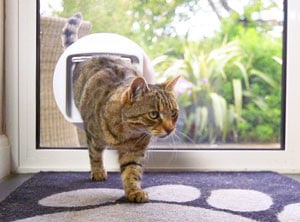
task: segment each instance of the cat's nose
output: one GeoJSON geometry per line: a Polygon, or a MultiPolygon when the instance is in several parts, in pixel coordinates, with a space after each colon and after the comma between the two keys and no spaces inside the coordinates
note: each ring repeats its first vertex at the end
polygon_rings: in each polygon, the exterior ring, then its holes
{"type": "Polygon", "coordinates": [[[159,136],[160,138],[164,138],[171,134],[173,132],[175,128],[163,128],[165,132],[164,134],[159,136]]]}
{"type": "Polygon", "coordinates": [[[174,131],[174,128],[164,128],[164,129],[167,134],[168,135],[174,131]]]}
{"type": "Polygon", "coordinates": [[[164,128],[165,131],[167,135],[168,135],[174,131],[174,128],[172,127],[168,127],[164,128]]]}
{"type": "Polygon", "coordinates": [[[162,127],[166,134],[169,135],[175,128],[175,127],[172,121],[170,120],[165,120],[162,125],[162,127]]]}

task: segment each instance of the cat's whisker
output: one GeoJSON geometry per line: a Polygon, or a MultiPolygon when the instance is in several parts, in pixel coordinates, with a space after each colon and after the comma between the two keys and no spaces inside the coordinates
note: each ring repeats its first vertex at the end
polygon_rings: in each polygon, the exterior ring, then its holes
{"type": "Polygon", "coordinates": [[[176,144],[176,139],[175,141],[176,133],[175,131],[174,133],[172,133],[171,137],[173,145],[175,146],[176,144]]]}
{"type": "Polygon", "coordinates": [[[193,144],[195,144],[194,140],[193,139],[182,132],[178,130],[176,130],[176,133],[179,133],[180,135],[181,136],[177,135],[177,134],[175,135],[179,137],[177,138],[181,138],[184,137],[182,138],[189,140],[187,141],[193,144]]]}
{"type": "Polygon", "coordinates": [[[148,136],[149,136],[149,135],[145,133],[146,134],[142,134],[142,136],[136,141],[134,145],[136,145],[148,136]]]}
{"type": "Polygon", "coordinates": [[[150,142],[152,144],[156,143],[158,138],[157,137],[153,137],[152,135],[150,142]]]}
{"type": "Polygon", "coordinates": [[[176,131],[173,136],[175,138],[174,141],[178,144],[179,143],[183,143],[183,138],[177,134],[177,131],[176,131]]]}
{"type": "Polygon", "coordinates": [[[171,163],[175,161],[177,157],[177,150],[175,146],[176,144],[176,142],[174,138],[175,134],[175,132],[169,135],[171,144],[172,143],[170,147],[170,149],[171,147],[173,152],[171,152],[171,154],[168,158],[167,165],[171,165],[171,163]]]}

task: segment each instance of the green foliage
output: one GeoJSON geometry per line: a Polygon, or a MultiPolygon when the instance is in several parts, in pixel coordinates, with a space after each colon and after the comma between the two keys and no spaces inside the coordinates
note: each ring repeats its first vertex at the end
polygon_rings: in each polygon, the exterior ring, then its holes
{"type": "Polygon", "coordinates": [[[149,1],[145,0],[136,1],[120,0],[63,0],[63,11],[57,14],[63,17],[69,17],[78,11],[82,12],[84,19],[92,23],[92,32],[111,32],[123,35],[131,39],[144,48],[147,54],[153,59],[153,63],[158,73],[158,79],[164,80],[170,76],[182,74],[185,80],[186,87],[178,98],[183,118],[183,132],[197,143],[240,142],[250,143],[267,142],[280,142],[281,106],[281,78],[282,38],[271,36],[272,25],[254,19],[256,14],[277,6],[274,0],[266,4],[262,0],[252,1],[245,7],[242,14],[235,11],[230,11],[230,15],[221,21],[221,29],[212,37],[194,42],[179,36],[175,31],[174,20],[182,21],[187,19],[198,10],[203,10],[198,0],[178,0],[174,1],[158,0],[149,1]],[[178,12],[178,8],[185,9],[178,12]]]}
{"type": "MultiPolygon", "coordinates": [[[[272,119],[274,115],[268,116],[271,112],[267,113],[265,112],[268,107],[267,101],[272,99],[265,100],[256,90],[257,84],[252,85],[251,80],[253,76],[269,88],[277,88],[278,84],[266,74],[253,68],[251,64],[243,62],[245,55],[238,41],[224,42],[218,47],[207,52],[201,48],[202,42],[198,43],[186,41],[184,45],[184,53],[182,59],[174,59],[172,63],[168,61],[168,68],[159,75],[166,77],[175,73],[181,73],[190,86],[178,98],[184,121],[184,133],[190,138],[197,143],[204,142],[214,143],[219,142],[255,142],[251,133],[247,136],[247,130],[253,130],[257,141],[265,142],[269,139],[274,140],[274,131],[272,126],[264,125],[268,122],[268,118],[272,119]],[[261,121],[255,119],[262,114],[267,116],[262,116],[261,121]],[[260,126],[253,126],[256,124],[263,124],[260,126]]],[[[171,57],[165,57],[159,62],[165,62],[171,57]]]]}
{"type": "Polygon", "coordinates": [[[112,32],[127,35],[131,32],[132,19],[133,20],[132,16],[126,15],[126,11],[133,7],[131,4],[122,0],[101,1],[97,0],[63,0],[63,11],[58,14],[63,17],[68,17],[72,16],[75,12],[80,12],[84,15],[84,20],[91,22],[92,26],[91,33],[98,32],[112,32]]]}
{"type": "Polygon", "coordinates": [[[243,115],[245,120],[239,126],[240,141],[244,142],[279,142],[280,128],[280,108],[272,109],[269,108],[263,112],[256,107],[256,106],[252,104],[248,104],[243,111],[243,115]]]}
{"type": "MultiPolygon", "coordinates": [[[[63,0],[63,11],[55,13],[62,17],[69,17],[77,12],[81,12],[83,14],[84,20],[91,22],[92,26],[91,33],[106,32],[116,33],[128,37],[145,49],[150,58],[154,58],[165,53],[173,48],[177,48],[179,44],[179,37],[177,36],[172,22],[175,15],[175,11],[177,7],[183,4],[188,4],[191,0],[187,1],[181,0],[166,2],[165,0],[145,1],[137,1],[111,0],[107,1],[99,0],[63,0]]],[[[184,14],[179,16],[180,18],[186,16],[184,14]]]]}
{"type": "MultiPolygon", "coordinates": [[[[243,84],[243,102],[241,120],[237,125],[237,129],[238,141],[243,142],[279,142],[281,130],[281,99],[282,95],[281,88],[282,70],[281,66],[282,48],[282,38],[273,36],[268,32],[272,29],[270,25],[252,20],[253,13],[259,13],[263,10],[273,7],[276,7],[275,3],[271,4],[266,8],[261,1],[256,1],[256,3],[244,8],[244,15],[233,12],[229,17],[222,20],[222,30],[213,38],[216,44],[225,38],[231,41],[239,41],[239,45],[244,55],[240,62],[242,63],[248,76],[248,86],[243,84]]],[[[230,82],[226,82],[221,90],[224,97],[230,103],[232,103],[232,95],[234,94],[230,82]]],[[[230,72],[231,78],[239,78],[241,69],[236,69],[233,67],[228,67],[227,72],[230,72]]]]}

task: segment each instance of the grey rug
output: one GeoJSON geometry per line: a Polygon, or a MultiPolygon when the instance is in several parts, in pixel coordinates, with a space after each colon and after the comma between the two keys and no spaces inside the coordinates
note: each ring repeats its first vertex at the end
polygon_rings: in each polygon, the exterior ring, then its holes
{"type": "Polygon", "coordinates": [[[121,221],[134,222],[148,221],[185,222],[193,221],[198,222],[211,221],[215,222],[224,221],[232,222],[255,221],[282,221],[295,222],[300,221],[300,183],[294,180],[273,172],[262,172],[228,173],[224,172],[196,173],[144,173],[143,186],[149,193],[150,202],[145,204],[131,204],[125,200],[119,173],[110,173],[107,182],[91,182],[88,178],[90,174],[79,172],[43,172],[35,175],[4,200],[0,204],[0,221],[73,221],[102,221],[117,222],[121,221]]]}

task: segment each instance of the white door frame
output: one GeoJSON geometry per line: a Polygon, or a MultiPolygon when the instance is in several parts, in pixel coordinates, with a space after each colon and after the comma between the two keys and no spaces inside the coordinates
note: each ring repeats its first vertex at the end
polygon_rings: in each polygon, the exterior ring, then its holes
{"type": "MultiPolygon", "coordinates": [[[[36,85],[36,4],[36,0],[8,0],[6,4],[6,96],[7,129],[12,149],[12,159],[13,169],[17,172],[36,172],[42,170],[65,170],[80,171],[89,169],[87,150],[52,150],[36,149],[36,140],[35,136],[36,126],[36,85]]],[[[155,150],[149,152],[146,168],[152,170],[199,170],[203,171],[210,170],[237,171],[247,170],[252,171],[270,170],[288,173],[300,173],[300,133],[300,104],[300,94],[299,89],[300,77],[299,73],[300,67],[300,45],[298,44],[300,36],[300,1],[289,1],[288,10],[287,63],[286,133],[286,149],[277,151],[239,150],[233,151],[223,150],[201,150],[197,151],[155,150]]],[[[106,151],[105,162],[106,168],[111,171],[119,170],[115,151],[106,151]]]]}

